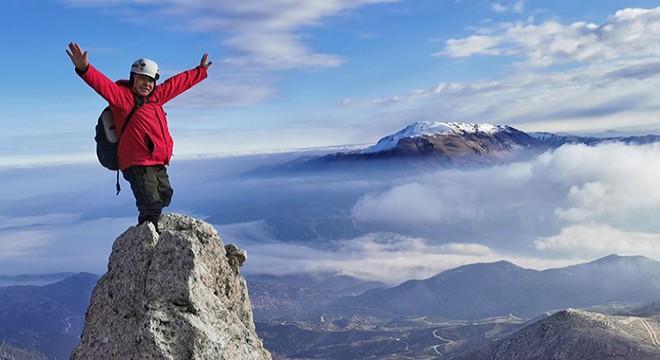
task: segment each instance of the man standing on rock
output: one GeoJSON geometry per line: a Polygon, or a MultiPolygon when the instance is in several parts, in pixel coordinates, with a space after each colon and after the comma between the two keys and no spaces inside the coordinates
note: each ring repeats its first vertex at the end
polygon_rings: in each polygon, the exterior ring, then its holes
{"type": "Polygon", "coordinates": [[[109,103],[120,140],[118,150],[119,167],[125,179],[130,183],[139,213],[138,223],[151,222],[158,228],[158,222],[163,208],[169,205],[173,194],[166,168],[173,153],[173,140],[169,132],[167,120],[163,105],[206,78],[208,69],[212,64],[208,59],[208,54],[203,54],[198,67],[178,74],[157,85],[159,69],[156,63],[146,58],[141,58],[132,63],[129,80],[120,80],[115,83],[89,64],[87,51],[83,51],[77,43],[70,43],[66,51],[75,66],[76,73],[91,87],[109,103]],[[129,114],[137,107],[125,129],[121,132],[129,114]]]}

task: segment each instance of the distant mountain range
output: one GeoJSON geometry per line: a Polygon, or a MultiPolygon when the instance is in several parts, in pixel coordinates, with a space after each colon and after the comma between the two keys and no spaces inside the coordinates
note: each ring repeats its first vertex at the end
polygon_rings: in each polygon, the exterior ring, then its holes
{"type": "Polygon", "coordinates": [[[330,273],[304,273],[280,276],[266,275],[258,275],[246,276],[255,319],[261,320],[282,319],[295,319],[306,316],[310,309],[343,297],[358,295],[370,289],[384,287],[384,283],[373,281],[365,281],[349,276],[330,273]]]}
{"type": "MultiPolygon", "coordinates": [[[[248,287],[259,334],[268,349],[284,358],[297,359],[345,358],[354,359],[412,357],[417,358],[448,358],[470,353],[474,355],[456,359],[543,359],[562,351],[572,353],[610,350],[627,354],[620,359],[654,359],[660,346],[656,339],[660,332],[660,262],[640,256],[622,256],[612,255],[589,263],[542,271],[526,269],[506,261],[467,265],[445,271],[425,280],[411,280],[394,287],[335,274],[306,274],[283,276],[247,276],[248,287]],[[611,314],[606,315],[565,309],[577,307],[611,314]],[[521,357],[491,357],[495,354],[527,354],[521,357]],[[530,355],[533,350],[540,350],[541,357],[530,355]],[[630,349],[639,349],[633,357],[630,349]]],[[[49,285],[0,287],[0,341],[15,347],[34,350],[57,359],[67,359],[71,350],[78,342],[91,292],[99,277],[93,274],[79,273],[49,285]]],[[[16,353],[16,349],[0,347],[0,351],[16,353]]],[[[30,353],[25,359],[39,358],[40,354],[30,353]]]]}
{"type": "MultiPolygon", "coordinates": [[[[641,256],[624,257],[612,255],[589,263],[543,271],[525,269],[508,262],[468,265],[445,271],[425,280],[412,280],[391,288],[376,288],[356,296],[348,296],[321,306],[298,318],[276,318],[276,309],[272,309],[267,321],[257,319],[257,328],[266,346],[275,354],[288,359],[349,359],[400,358],[478,360],[604,359],[613,354],[620,360],[643,360],[660,359],[660,302],[660,263],[641,256]],[[589,310],[574,310],[579,306],[589,310]]],[[[315,281],[310,279],[305,288],[315,288],[315,281]]],[[[268,294],[250,294],[255,299],[268,294]]],[[[299,292],[298,297],[304,297],[306,292],[299,292]]],[[[298,302],[310,304],[299,298],[298,302]]],[[[285,297],[280,301],[291,301],[285,297]]]]}
{"type": "Polygon", "coordinates": [[[433,316],[449,319],[466,320],[511,315],[524,318],[539,316],[545,312],[573,307],[586,307],[617,302],[634,303],[660,301],[660,262],[639,256],[627,257],[612,255],[592,262],[563,268],[541,271],[525,269],[506,261],[492,263],[467,265],[445,271],[426,280],[410,280],[396,287],[374,289],[357,296],[343,298],[324,307],[316,309],[315,313],[347,316],[366,315],[387,318],[410,316],[433,316]]]}
{"type": "MultiPolygon", "coordinates": [[[[72,275],[62,280],[46,285],[41,286],[31,285],[0,287],[0,342],[4,342],[12,346],[27,349],[32,349],[57,359],[68,359],[73,348],[77,344],[84,325],[84,315],[90,300],[90,296],[99,276],[87,273],[81,273],[72,275]]],[[[42,275],[36,277],[26,276],[20,278],[41,281],[47,278],[59,278],[62,274],[54,274],[50,276],[42,275]]]]}
{"type": "Polygon", "coordinates": [[[363,167],[367,161],[388,160],[396,165],[441,167],[452,166],[476,166],[495,165],[528,158],[536,154],[568,144],[583,144],[591,146],[608,142],[621,142],[629,144],[645,144],[660,141],[660,135],[599,137],[556,134],[545,132],[526,133],[507,125],[477,124],[434,122],[416,122],[393,134],[383,137],[374,145],[363,149],[334,153],[323,156],[298,158],[282,166],[261,169],[258,171],[317,170],[331,168],[335,169],[358,164],[363,167]]]}
{"type": "Polygon", "coordinates": [[[60,281],[70,276],[74,275],[74,273],[63,272],[65,273],[39,274],[32,274],[10,275],[0,275],[0,287],[8,286],[25,285],[44,285],[49,284],[60,281]]]}

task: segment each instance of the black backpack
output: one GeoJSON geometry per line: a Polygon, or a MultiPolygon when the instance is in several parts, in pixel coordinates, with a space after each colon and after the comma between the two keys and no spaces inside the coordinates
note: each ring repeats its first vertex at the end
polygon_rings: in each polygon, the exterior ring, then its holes
{"type": "Polygon", "coordinates": [[[95,137],[97,158],[102,166],[113,171],[117,171],[117,180],[116,185],[117,195],[121,190],[119,183],[119,169],[118,152],[119,138],[126,128],[132,117],[139,107],[145,103],[146,99],[135,95],[135,105],[127,117],[123,125],[121,132],[117,133],[112,112],[109,106],[104,109],[98,119],[95,129],[95,137]]]}

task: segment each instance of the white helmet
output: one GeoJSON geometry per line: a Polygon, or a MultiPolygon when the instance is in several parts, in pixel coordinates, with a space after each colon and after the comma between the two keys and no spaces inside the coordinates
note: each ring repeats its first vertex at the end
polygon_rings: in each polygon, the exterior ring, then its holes
{"type": "Polygon", "coordinates": [[[131,73],[140,74],[148,76],[154,79],[154,80],[158,80],[160,78],[158,65],[153,61],[149,59],[144,58],[140,58],[133,63],[131,67],[131,73]]]}

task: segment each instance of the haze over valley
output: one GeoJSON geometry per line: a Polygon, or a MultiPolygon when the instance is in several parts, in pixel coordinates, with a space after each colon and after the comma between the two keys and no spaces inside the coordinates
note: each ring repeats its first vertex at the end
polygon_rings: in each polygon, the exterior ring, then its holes
{"type": "MultiPolygon", "coordinates": [[[[591,146],[571,141],[561,146],[521,147],[478,154],[478,163],[443,164],[444,157],[437,158],[440,165],[432,166],[433,156],[423,156],[429,163],[417,165],[420,156],[404,157],[394,161],[366,160],[343,161],[357,166],[337,169],[332,162],[320,167],[292,168],[288,164],[315,161],[343,151],[323,149],[312,152],[179,160],[170,167],[177,198],[167,211],[191,214],[215,224],[224,238],[249,250],[252,261],[243,269],[248,274],[284,275],[306,271],[334,272],[391,284],[431,276],[443,270],[470,263],[506,260],[522,266],[539,270],[585,262],[612,254],[646,256],[658,260],[656,215],[660,209],[656,169],[660,168],[659,143],[606,141],[591,146]],[[527,154],[522,160],[502,161],[503,153],[527,154]],[[484,163],[492,153],[496,162],[484,163]],[[401,161],[414,165],[399,167],[401,161]]],[[[6,189],[0,207],[3,242],[1,274],[72,272],[102,273],[113,236],[134,223],[131,194],[126,189],[117,197],[112,190],[113,175],[95,164],[5,169],[0,174],[6,189]],[[46,184],[21,190],[25,185],[48,177],[46,184]],[[90,240],[91,229],[97,235],[90,240]]]]}

